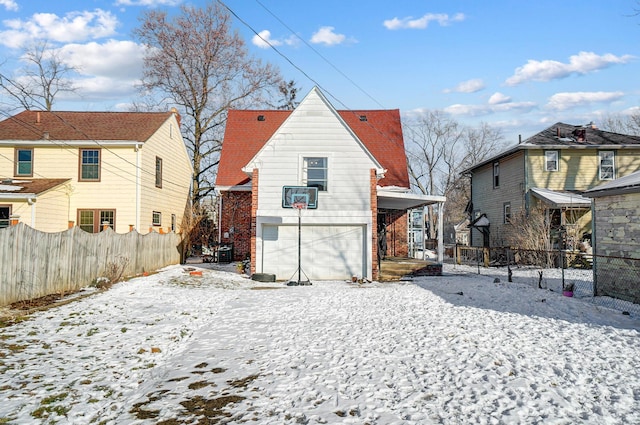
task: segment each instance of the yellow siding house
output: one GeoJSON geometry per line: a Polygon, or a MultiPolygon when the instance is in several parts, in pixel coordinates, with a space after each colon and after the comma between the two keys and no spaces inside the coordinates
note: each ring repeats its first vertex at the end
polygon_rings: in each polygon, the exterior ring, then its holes
{"type": "Polygon", "coordinates": [[[108,227],[123,234],[135,228],[139,233],[179,231],[188,202],[192,175],[191,163],[180,132],[180,118],[176,111],[159,113],[119,112],[71,112],[25,111],[0,122],[0,229],[18,221],[45,232],[58,232],[76,224],[87,232],[97,232],[108,227]]]}
{"type": "Polygon", "coordinates": [[[634,172],[640,168],[640,137],[603,131],[593,125],[575,126],[559,122],[510,148],[464,171],[471,179],[471,198],[468,208],[472,224],[471,237],[473,246],[507,246],[512,230],[512,219],[522,213],[527,213],[540,206],[545,211],[550,227],[550,238],[557,248],[560,228],[572,236],[571,244],[590,237],[591,227],[590,199],[582,196],[584,192],[599,185],[634,172]],[[482,225],[473,227],[475,222],[482,225]]]}

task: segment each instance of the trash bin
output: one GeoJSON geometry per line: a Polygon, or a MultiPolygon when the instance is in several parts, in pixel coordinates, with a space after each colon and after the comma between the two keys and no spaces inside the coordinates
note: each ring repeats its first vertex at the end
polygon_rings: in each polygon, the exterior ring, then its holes
{"type": "Polygon", "coordinates": [[[233,245],[223,245],[218,248],[218,262],[221,263],[230,263],[233,259],[233,245]]]}

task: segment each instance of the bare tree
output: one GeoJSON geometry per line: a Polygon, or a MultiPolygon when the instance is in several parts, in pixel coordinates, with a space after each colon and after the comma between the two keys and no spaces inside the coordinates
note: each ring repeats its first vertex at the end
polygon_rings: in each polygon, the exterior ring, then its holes
{"type": "MultiPolygon", "coordinates": [[[[441,111],[429,111],[418,116],[405,120],[403,124],[411,183],[420,193],[430,195],[444,195],[448,198],[445,205],[448,220],[454,222],[464,219],[465,206],[469,200],[469,181],[467,177],[460,174],[461,170],[485,159],[501,146],[503,139],[502,132],[482,122],[478,128],[464,127],[441,111]]],[[[428,214],[430,237],[434,237],[435,229],[435,216],[430,208],[428,214]]]]}
{"type": "Polygon", "coordinates": [[[58,51],[50,47],[47,42],[41,42],[25,50],[20,59],[26,64],[15,76],[6,76],[0,73],[0,88],[20,107],[26,109],[36,108],[51,111],[57,95],[64,92],[75,92],[76,88],[68,77],[78,69],[65,64],[58,51]]]}
{"type": "Polygon", "coordinates": [[[181,13],[170,18],[165,11],[151,10],[142,15],[140,27],[135,30],[135,36],[149,48],[145,60],[142,90],[155,92],[167,97],[181,109],[183,135],[192,159],[194,171],[192,198],[194,203],[213,192],[215,172],[218,165],[227,110],[231,108],[240,108],[260,103],[267,91],[274,88],[281,79],[278,70],[249,56],[243,40],[231,27],[231,17],[219,2],[210,2],[203,8],[181,5],[181,13]]]}
{"type": "MultiPolygon", "coordinates": [[[[418,116],[406,120],[403,124],[405,138],[407,142],[408,169],[412,186],[424,195],[444,195],[454,178],[457,152],[462,148],[463,132],[461,126],[454,120],[446,116],[442,111],[429,111],[418,116]]],[[[428,230],[428,238],[435,238],[435,216],[432,205],[427,210],[428,230]]]]}
{"type": "Polygon", "coordinates": [[[510,222],[513,228],[508,234],[506,242],[509,246],[517,247],[518,251],[517,255],[518,257],[517,262],[548,267],[552,264],[551,250],[550,225],[546,210],[542,207],[534,207],[529,212],[522,210],[511,219],[510,222]]]}
{"type": "Polygon", "coordinates": [[[282,100],[280,104],[276,106],[277,109],[284,110],[293,110],[298,106],[299,102],[296,98],[297,94],[299,90],[296,86],[296,82],[293,80],[287,81],[282,80],[278,86],[278,90],[282,97],[282,100]]]}
{"type": "Polygon", "coordinates": [[[633,135],[640,135],[640,110],[629,115],[611,114],[604,116],[602,122],[601,127],[603,130],[622,134],[633,135]]]}

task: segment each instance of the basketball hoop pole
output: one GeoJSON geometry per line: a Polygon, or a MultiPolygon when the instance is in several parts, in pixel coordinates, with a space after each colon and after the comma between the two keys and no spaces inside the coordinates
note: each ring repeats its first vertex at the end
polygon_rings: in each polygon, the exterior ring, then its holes
{"type": "Polygon", "coordinates": [[[298,285],[308,285],[312,284],[307,279],[304,284],[301,279],[302,270],[301,263],[301,211],[307,207],[307,204],[304,202],[297,202],[292,204],[293,208],[298,210],[298,256],[297,281],[292,281],[293,284],[298,285]]]}
{"type": "Polygon", "coordinates": [[[300,284],[301,280],[301,214],[302,208],[303,207],[299,206],[297,207],[298,211],[298,284],[300,284]]]}

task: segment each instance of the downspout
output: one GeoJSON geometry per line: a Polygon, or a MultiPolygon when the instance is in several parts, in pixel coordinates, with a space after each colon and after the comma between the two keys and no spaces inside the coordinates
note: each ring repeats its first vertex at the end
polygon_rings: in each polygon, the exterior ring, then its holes
{"type": "Polygon", "coordinates": [[[437,254],[438,258],[438,261],[441,265],[443,262],[444,249],[443,240],[443,224],[444,206],[444,202],[439,202],[438,215],[438,250],[437,254]]]}
{"type": "Polygon", "coordinates": [[[593,297],[597,296],[598,292],[597,271],[597,253],[596,214],[595,197],[591,199],[591,233],[592,257],[593,291],[592,295],[593,297]]]}
{"type": "Polygon", "coordinates": [[[221,223],[222,225],[222,219],[223,197],[221,192],[219,192],[218,201],[219,205],[218,206],[218,235],[217,242],[220,243],[222,236],[222,228],[221,223]]]}
{"type": "Polygon", "coordinates": [[[136,191],[135,214],[135,227],[136,231],[140,232],[140,219],[141,191],[140,189],[141,185],[141,152],[140,154],[141,144],[137,142],[135,146],[136,158],[136,191]]]}
{"type": "Polygon", "coordinates": [[[525,210],[526,216],[528,216],[530,212],[530,196],[528,190],[529,186],[528,185],[528,163],[529,157],[528,150],[524,149],[524,167],[523,165],[524,172],[523,190],[524,194],[525,210]]]}

